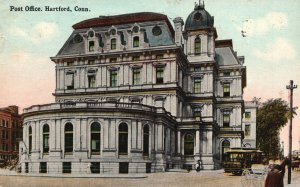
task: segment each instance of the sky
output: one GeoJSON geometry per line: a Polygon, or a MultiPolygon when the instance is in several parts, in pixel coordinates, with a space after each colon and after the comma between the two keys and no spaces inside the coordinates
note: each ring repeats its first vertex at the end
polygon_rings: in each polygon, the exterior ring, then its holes
{"type": "MultiPolygon", "coordinates": [[[[11,105],[18,105],[21,109],[37,104],[44,104],[54,102],[53,93],[55,89],[55,65],[48,57],[54,57],[72,32],[72,25],[83,20],[104,15],[112,15],[137,12],[154,12],[166,14],[171,22],[176,17],[182,17],[184,21],[193,10],[195,0],[115,0],[4,0],[0,0],[0,102],[0,107],[11,105]],[[45,6],[56,7],[70,7],[71,12],[26,11],[25,6],[45,9],[45,6]],[[89,8],[87,12],[74,11],[75,6],[89,8]],[[23,7],[23,11],[18,11],[19,7],[23,7]]],[[[261,103],[271,98],[281,98],[289,102],[289,92],[286,87],[292,79],[295,84],[299,84],[299,88],[294,90],[294,106],[300,106],[300,57],[296,47],[300,45],[300,15],[299,11],[300,1],[296,0],[287,0],[283,1],[273,0],[205,0],[205,8],[214,18],[214,24],[218,33],[218,39],[232,39],[234,49],[239,56],[245,56],[245,65],[247,69],[247,86],[244,90],[244,100],[250,100],[254,97],[261,98],[261,103]],[[241,31],[245,33],[243,38],[241,31]]],[[[300,143],[300,114],[293,119],[293,149],[299,149],[300,143]]],[[[288,144],[288,124],[282,131],[280,136],[285,146],[285,154],[287,154],[288,144]]]]}

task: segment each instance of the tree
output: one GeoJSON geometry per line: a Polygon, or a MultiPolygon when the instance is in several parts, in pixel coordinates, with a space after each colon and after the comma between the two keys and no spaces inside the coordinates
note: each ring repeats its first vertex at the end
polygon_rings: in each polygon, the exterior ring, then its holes
{"type": "Polygon", "coordinates": [[[278,158],[280,151],[280,141],[279,134],[281,129],[287,124],[288,120],[289,111],[289,107],[287,102],[279,98],[275,99],[270,99],[260,105],[258,109],[257,116],[257,147],[264,152],[266,157],[270,159],[278,158]]]}

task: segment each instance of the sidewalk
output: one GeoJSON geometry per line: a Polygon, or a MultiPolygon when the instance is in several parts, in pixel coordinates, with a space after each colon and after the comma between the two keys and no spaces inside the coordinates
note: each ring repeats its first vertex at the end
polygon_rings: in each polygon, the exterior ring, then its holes
{"type": "Polygon", "coordinates": [[[146,178],[147,176],[147,175],[142,173],[140,174],[134,174],[136,173],[128,174],[49,174],[45,173],[31,174],[18,173],[15,171],[11,171],[7,169],[0,169],[0,176],[11,176],[30,177],[42,177],[61,178],[134,178],[146,178]]]}

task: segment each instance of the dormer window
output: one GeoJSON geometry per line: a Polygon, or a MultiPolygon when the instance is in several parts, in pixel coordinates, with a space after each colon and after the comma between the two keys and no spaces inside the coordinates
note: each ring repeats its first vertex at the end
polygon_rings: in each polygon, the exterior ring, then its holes
{"type": "Polygon", "coordinates": [[[196,51],[193,53],[197,54],[200,54],[201,52],[201,40],[198,36],[195,40],[195,47],[194,51],[196,51]]]}
{"type": "Polygon", "coordinates": [[[94,41],[89,41],[89,50],[90,52],[94,51],[94,45],[95,45],[94,41]]]}
{"type": "Polygon", "coordinates": [[[116,48],[116,38],[112,38],[111,41],[111,50],[115,50],[116,48]]]}
{"type": "Polygon", "coordinates": [[[140,37],[137,36],[133,37],[133,47],[139,47],[139,38],[140,37]]]}

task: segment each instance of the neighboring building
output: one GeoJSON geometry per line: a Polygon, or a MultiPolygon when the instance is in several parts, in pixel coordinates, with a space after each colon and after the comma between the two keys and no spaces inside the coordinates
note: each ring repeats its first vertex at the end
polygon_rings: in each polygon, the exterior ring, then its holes
{"type": "Polygon", "coordinates": [[[14,158],[18,155],[19,149],[19,143],[22,139],[22,124],[21,117],[18,112],[18,106],[9,106],[4,108],[0,108],[0,160],[9,160],[14,158]]]}
{"type": "Polygon", "coordinates": [[[184,23],[181,18],[174,18],[175,31],[166,15],[148,12],[109,16],[103,16],[83,21],[73,25],[74,30],[56,56],[50,59],[56,64],[56,87],[54,95],[56,103],[32,106],[24,110],[24,127],[22,148],[20,148],[22,172],[39,173],[117,173],[140,173],[165,171],[166,169],[191,167],[200,159],[202,169],[214,169],[219,167],[225,152],[231,147],[241,147],[243,138],[242,117],[244,110],[243,89],[246,85],[246,68],[243,64],[244,58],[236,55],[231,40],[218,40],[213,18],[204,8],[204,4],[198,4],[184,23]]]}
{"type": "Polygon", "coordinates": [[[255,100],[251,101],[249,101],[245,102],[245,111],[243,119],[243,127],[242,127],[244,132],[243,147],[247,147],[256,148],[256,117],[258,106],[258,102],[255,100]]]}

